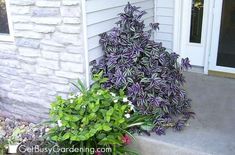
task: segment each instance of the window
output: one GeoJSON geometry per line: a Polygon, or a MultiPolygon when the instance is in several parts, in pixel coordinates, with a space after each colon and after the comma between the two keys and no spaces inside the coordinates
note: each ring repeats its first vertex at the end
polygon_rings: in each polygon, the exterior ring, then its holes
{"type": "Polygon", "coordinates": [[[193,43],[201,43],[202,26],[203,20],[203,12],[204,0],[192,0],[191,21],[190,39],[190,42],[193,43]]]}
{"type": "Polygon", "coordinates": [[[11,26],[9,20],[9,16],[7,10],[8,6],[7,8],[8,4],[8,0],[0,0],[0,40],[3,41],[8,41],[12,40],[12,38],[10,34],[11,34],[11,26]]]}

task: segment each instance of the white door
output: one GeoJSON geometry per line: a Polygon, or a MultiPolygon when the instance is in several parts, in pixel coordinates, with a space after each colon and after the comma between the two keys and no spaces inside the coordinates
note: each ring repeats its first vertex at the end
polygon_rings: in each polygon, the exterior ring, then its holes
{"type": "Polygon", "coordinates": [[[208,6],[209,0],[183,0],[183,8],[181,13],[182,15],[182,25],[181,34],[182,32],[181,39],[181,53],[182,57],[187,57],[191,60],[190,61],[193,66],[204,66],[205,53],[206,41],[207,18],[208,14],[208,6]]]}
{"type": "Polygon", "coordinates": [[[235,0],[215,0],[214,7],[214,13],[212,33],[212,38],[210,54],[209,61],[209,70],[216,71],[232,73],[235,73],[235,0]]]}

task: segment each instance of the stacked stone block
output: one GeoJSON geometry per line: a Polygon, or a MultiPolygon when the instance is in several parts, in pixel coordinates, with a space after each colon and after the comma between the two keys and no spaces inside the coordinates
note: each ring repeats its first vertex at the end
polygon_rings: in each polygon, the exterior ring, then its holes
{"type": "Polygon", "coordinates": [[[81,4],[80,0],[10,0],[10,5],[11,15],[14,31],[14,42],[4,42],[0,40],[0,115],[13,115],[17,118],[33,121],[38,121],[48,116],[48,109],[52,100],[53,102],[58,94],[65,98],[72,89],[70,82],[75,82],[78,78],[85,79],[85,68],[81,16],[81,4]]]}

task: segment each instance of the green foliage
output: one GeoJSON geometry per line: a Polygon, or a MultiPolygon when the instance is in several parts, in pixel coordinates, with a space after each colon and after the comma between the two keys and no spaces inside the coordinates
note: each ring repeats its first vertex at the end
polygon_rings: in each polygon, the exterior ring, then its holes
{"type": "Polygon", "coordinates": [[[7,144],[12,145],[13,144],[17,144],[21,142],[22,141],[21,134],[25,132],[25,130],[20,128],[15,128],[12,134],[7,140],[7,144]]]}
{"type": "Polygon", "coordinates": [[[51,129],[49,134],[52,140],[59,143],[61,145],[67,145],[65,144],[90,147],[95,148],[107,146],[114,149],[112,150],[120,153],[123,149],[124,143],[123,145],[122,139],[123,135],[127,133],[130,134],[127,130],[129,126],[136,126],[142,124],[136,119],[128,119],[124,116],[130,111],[131,107],[129,102],[124,95],[124,91],[120,90],[119,94],[115,94],[101,87],[101,85],[108,79],[101,78],[103,73],[95,74],[93,80],[95,81],[88,91],[79,79],[77,87],[81,92],[81,95],[77,95],[71,94],[72,97],[68,99],[62,99],[61,97],[57,97],[57,99],[51,106],[50,116],[51,116],[54,127],[51,129]],[[129,123],[133,123],[132,125],[129,123]]]}
{"type": "Polygon", "coordinates": [[[4,155],[5,151],[6,144],[6,140],[5,142],[0,136],[0,155],[4,155]]]}

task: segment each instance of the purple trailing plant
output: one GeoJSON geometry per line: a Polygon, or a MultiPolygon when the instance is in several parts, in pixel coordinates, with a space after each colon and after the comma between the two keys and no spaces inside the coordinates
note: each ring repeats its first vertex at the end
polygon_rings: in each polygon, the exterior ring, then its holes
{"type": "Polygon", "coordinates": [[[189,69],[191,66],[188,58],[182,59],[181,64],[178,63],[179,54],[173,53],[169,53],[161,44],[150,39],[153,31],[159,29],[159,23],[154,23],[150,24],[151,30],[145,31],[145,25],[143,20],[141,19],[146,13],[145,11],[141,11],[139,7],[133,6],[129,3],[125,6],[124,13],[119,13],[120,19],[117,23],[117,27],[115,27],[111,30],[100,35],[100,43],[102,46],[104,53],[104,57],[99,62],[94,64],[92,71],[93,75],[103,70],[104,74],[103,76],[108,78],[108,82],[104,83],[105,88],[119,91],[119,89],[124,89],[129,99],[135,107],[136,111],[143,115],[153,115],[154,131],[159,135],[165,134],[165,129],[169,127],[173,127],[177,130],[181,130],[185,125],[187,121],[194,113],[190,111],[190,100],[187,96],[185,91],[182,87],[185,82],[185,79],[183,75],[183,71],[189,69]]]}

